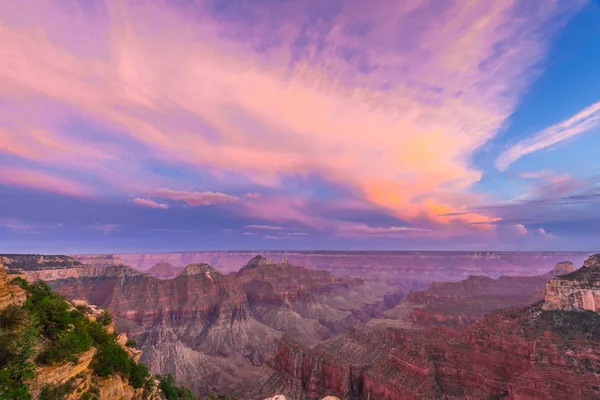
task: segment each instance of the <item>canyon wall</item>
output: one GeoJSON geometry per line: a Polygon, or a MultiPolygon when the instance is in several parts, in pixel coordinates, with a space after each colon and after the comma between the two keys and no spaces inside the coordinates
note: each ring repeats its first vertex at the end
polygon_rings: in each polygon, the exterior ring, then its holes
{"type": "Polygon", "coordinates": [[[282,340],[273,358],[267,365],[272,371],[263,378],[261,386],[272,392],[277,391],[295,399],[315,399],[325,395],[335,395],[346,400],[360,400],[375,399],[390,400],[431,398],[448,400],[504,398],[517,400],[578,399],[600,398],[600,315],[585,310],[577,300],[576,291],[596,290],[598,284],[597,265],[600,255],[588,258],[582,268],[574,272],[567,272],[573,268],[563,264],[557,267],[553,274],[568,273],[556,277],[547,283],[545,298],[550,302],[541,301],[526,307],[516,307],[491,312],[471,325],[454,328],[446,326],[426,326],[403,328],[372,324],[357,327],[311,348],[286,338],[282,340]],[[561,299],[571,300],[552,303],[551,293],[561,299]],[[568,281],[568,285],[557,285],[556,281],[568,281]]]}
{"type": "Polygon", "coordinates": [[[559,276],[549,282],[546,286],[544,293],[544,308],[550,310],[580,311],[589,310],[597,313],[600,312],[600,255],[594,255],[586,260],[582,268],[571,273],[559,276]]]}
{"type": "Polygon", "coordinates": [[[276,261],[286,260],[295,265],[301,265],[307,268],[326,270],[338,276],[349,275],[368,279],[374,276],[392,283],[406,285],[407,290],[421,288],[434,281],[454,281],[465,279],[470,275],[485,275],[496,278],[503,275],[540,275],[551,269],[558,262],[570,260],[580,265],[589,254],[573,252],[398,252],[379,251],[371,252],[304,251],[300,252],[288,251],[199,251],[195,252],[97,255],[72,255],[76,259],[89,265],[102,266],[122,263],[143,271],[147,270],[160,263],[166,263],[180,268],[197,263],[208,263],[223,273],[235,272],[250,258],[260,254],[276,261]]]}
{"type": "Polygon", "coordinates": [[[361,322],[365,322],[398,303],[403,297],[400,288],[379,281],[337,276],[325,271],[307,269],[284,262],[278,263],[257,255],[237,272],[225,275],[206,264],[190,264],[174,279],[166,280],[143,274],[126,266],[98,267],[96,275],[51,281],[53,287],[68,298],[81,298],[108,310],[114,315],[117,326],[136,338],[143,351],[142,360],[156,373],[173,373],[179,382],[185,384],[202,395],[217,389],[238,394],[242,398],[259,398],[243,396],[262,374],[264,364],[276,350],[280,339],[285,334],[291,335],[307,346],[314,345],[341,333],[361,322]]]}

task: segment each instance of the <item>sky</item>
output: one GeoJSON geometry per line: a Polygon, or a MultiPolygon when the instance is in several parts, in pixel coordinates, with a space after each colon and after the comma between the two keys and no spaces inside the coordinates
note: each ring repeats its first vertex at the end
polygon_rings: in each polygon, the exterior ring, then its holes
{"type": "Polygon", "coordinates": [[[600,2],[593,0],[487,1],[475,0],[6,0],[0,2],[0,252],[76,253],[248,249],[427,250],[598,250],[600,239],[600,2]]]}

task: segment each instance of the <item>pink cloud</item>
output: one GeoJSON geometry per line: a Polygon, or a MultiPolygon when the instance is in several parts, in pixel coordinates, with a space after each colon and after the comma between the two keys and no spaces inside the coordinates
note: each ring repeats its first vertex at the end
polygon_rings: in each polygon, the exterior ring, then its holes
{"type": "Polygon", "coordinates": [[[92,195],[92,191],[85,186],[78,183],[43,172],[9,167],[0,167],[0,182],[5,184],[43,190],[60,194],[78,197],[88,197],[92,195]]]}
{"type": "MultiPolygon", "coordinates": [[[[238,198],[221,193],[155,189],[171,184],[137,168],[137,153],[126,148],[99,148],[93,140],[73,145],[64,139],[59,122],[75,112],[97,122],[102,128],[121,132],[162,162],[188,166],[193,171],[222,171],[276,188],[288,174],[318,174],[357,193],[366,201],[409,221],[429,220],[456,230],[457,219],[439,216],[463,210],[478,202],[480,196],[469,188],[482,177],[470,160],[475,151],[496,135],[516,106],[518,98],[534,75],[530,69],[544,57],[551,31],[540,29],[550,21],[564,22],[584,1],[560,2],[529,10],[525,19],[517,2],[456,2],[443,9],[414,2],[376,1],[367,5],[345,1],[333,24],[315,28],[319,40],[307,39],[297,58],[293,47],[311,15],[297,2],[287,2],[276,25],[270,21],[219,20],[201,10],[192,18],[164,2],[106,2],[103,12],[76,10],[59,1],[43,0],[0,5],[0,58],[10,60],[0,66],[0,97],[21,104],[41,96],[51,104],[26,106],[27,115],[52,115],[47,118],[25,118],[5,113],[0,115],[12,144],[5,151],[35,161],[50,153],[46,162],[75,169],[80,161],[87,171],[126,192],[151,193],[193,206],[232,202],[238,198]],[[181,109],[202,121],[202,128],[179,118],[174,110],[181,109]],[[280,40],[260,53],[252,46],[276,36],[280,40]],[[373,27],[361,35],[346,34],[357,22],[373,27]],[[407,37],[407,49],[398,49],[391,37],[407,37]],[[87,35],[73,35],[73,26],[62,22],[73,21],[87,35]],[[337,56],[350,48],[359,56],[348,59],[337,56]],[[134,159],[131,173],[122,160],[134,159]],[[52,12],[53,18],[41,18],[45,11],[52,12]],[[359,59],[373,68],[366,72],[359,59]],[[498,46],[511,49],[499,55],[498,46]]],[[[274,222],[293,221],[321,229],[332,226],[332,221],[309,215],[304,199],[260,199],[249,193],[236,212],[274,222]]],[[[484,220],[484,215],[466,215],[459,221],[484,220]]]]}
{"type": "Polygon", "coordinates": [[[156,193],[157,195],[177,201],[180,201],[194,207],[222,203],[230,203],[238,200],[238,198],[221,193],[210,192],[184,191],[165,189],[159,189],[156,193]]]}
{"type": "Polygon", "coordinates": [[[153,208],[167,209],[169,208],[168,204],[164,203],[159,203],[153,200],[149,199],[140,198],[136,198],[132,200],[132,203],[142,206],[153,208]]]}

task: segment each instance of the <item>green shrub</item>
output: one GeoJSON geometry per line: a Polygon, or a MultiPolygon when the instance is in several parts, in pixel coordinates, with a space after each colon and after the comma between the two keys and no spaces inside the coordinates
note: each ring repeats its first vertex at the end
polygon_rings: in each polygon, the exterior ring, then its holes
{"type": "Polygon", "coordinates": [[[27,324],[28,320],[28,316],[26,310],[19,306],[14,304],[13,303],[0,312],[0,329],[11,331],[19,329],[23,327],[27,324]]]}
{"type": "Polygon", "coordinates": [[[73,381],[69,380],[64,384],[60,386],[56,387],[49,385],[45,386],[39,396],[39,400],[62,400],[69,394],[73,391],[74,387],[73,381]]]}
{"type": "Polygon", "coordinates": [[[112,317],[112,316],[109,312],[105,311],[104,310],[100,318],[99,317],[99,321],[102,325],[107,326],[111,324],[113,320],[112,317]]]}
{"type": "Polygon", "coordinates": [[[70,310],[70,306],[61,296],[56,293],[42,280],[36,283],[29,285],[28,289],[31,295],[26,302],[24,307],[29,312],[31,317],[40,328],[41,333],[50,340],[56,339],[59,335],[70,327],[76,321],[84,318],[83,314],[76,310],[70,310]]]}
{"type": "Polygon", "coordinates": [[[110,376],[116,373],[120,373],[124,376],[129,377],[132,365],[128,353],[114,341],[110,342],[101,344],[98,347],[98,351],[93,363],[94,372],[98,375],[104,377],[110,376]]]}
{"type": "Polygon", "coordinates": [[[159,388],[167,400],[190,400],[197,399],[193,392],[187,388],[181,387],[176,386],[173,376],[170,374],[165,374],[167,375],[158,376],[159,380],[159,388]]]}
{"type": "Polygon", "coordinates": [[[64,333],[46,350],[39,354],[37,361],[42,364],[48,365],[66,361],[77,362],[79,357],[77,356],[81,353],[89,350],[93,344],[93,340],[86,328],[85,324],[77,324],[73,330],[64,333]]]}
{"type": "Polygon", "coordinates": [[[126,346],[131,348],[135,348],[137,347],[137,343],[135,339],[131,338],[132,339],[128,339],[126,343],[126,346]]]}
{"type": "Polygon", "coordinates": [[[131,370],[129,380],[130,384],[135,388],[142,388],[145,384],[150,374],[148,369],[146,365],[140,363],[138,364],[134,363],[132,359],[132,363],[131,370]]]}

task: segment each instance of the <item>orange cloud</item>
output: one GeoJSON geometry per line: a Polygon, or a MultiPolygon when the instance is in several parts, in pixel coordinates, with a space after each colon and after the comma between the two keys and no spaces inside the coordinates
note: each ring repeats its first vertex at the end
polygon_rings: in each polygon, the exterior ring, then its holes
{"type": "MultiPolygon", "coordinates": [[[[65,46],[64,28],[50,19],[42,20],[27,12],[27,5],[14,7],[24,13],[19,27],[0,23],[0,58],[11,60],[0,65],[0,82],[11,82],[0,94],[18,102],[22,93],[42,95],[57,103],[57,110],[73,109],[141,143],[155,159],[236,174],[263,185],[278,186],[287,175],[315,173],[360,193],[363,198],[403,219],[414,220],[424,217],[451,226],[449,218],[438,216],[467,209],[481,197],[469,189],[482,175],[469,161],[474,152],[495,135],[514,108],[526,83],[530,68],[544,56],[547,36],[540,26],[581,6],[577,0],[567,5],[551,4],[523,18],[517,17],[521,9],[516,1],[491,2],[483,0],[455,3],[443,10],[415,2],[401,6],[389,1],[377,1],[367,7],[345,5],[331,26],[315,27],[317,39],[307,37],[303,49],[294,47],[310,12],[281,13],[285,17],[276,33],[282,41],[259,53],[253,45],[274,36],[267,24],[252,24],[252,29],[233,37],[248,37],[248,41],[228,38],[223,32],[243,30],[245,25],[237,20],[229,24],[203,12],[191,19],[179,11],[161,3],[106,2],[106,12],[81,16],[100,42],[100,54],[79,54],[75,42],[65,46]],[[421,26],[410,18],[436,19],[418,34],[396,31],[405,26],[421,26]],[[181,109],[202,121],[202,127],[180,121],[173,112],[181,109]],[[360,35],[347,32],[360,21],[373,28],[360,35]],[[407,49],[399,49],[390,38],[407,33],[407,49]],[[511,50],[498,54],[499,44],[511,50]]],[[[301,203],[286,203],[277,199],[254,202],[248,197],[239,210],[269,220],[294,220],[310,226],[326,227],[329,221],[306,215],[301,203]]],[[[195,206],[236,200],[222,193],[159,190],[158,195],[195,206]]],[[[54,132],[32,139],[42,148],[65,154],[69,152],[54,132]]],[[[57,2],[45,0],[35,4],[63,16],[72,11],[57,2]]],[[[109,171],[102,153],[93,155],[100,177],[109,171]]],[[[40,154],[27,154],[27,146],[14,146],[8,151],[33,159],[40,154]]],[[[153,181],[139,187],[151,194],[153,181]]],[[[469,215],[464,219],[481,220],[485,216],[469,215]]]]}

